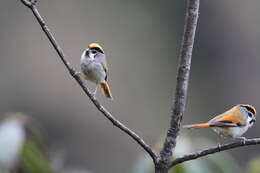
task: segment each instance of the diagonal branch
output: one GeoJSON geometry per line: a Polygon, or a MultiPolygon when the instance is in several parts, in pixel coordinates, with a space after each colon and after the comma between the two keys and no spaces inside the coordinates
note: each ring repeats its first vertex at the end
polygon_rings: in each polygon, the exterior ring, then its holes
{"type": "Polygon", "coordinates": [[[199,13],[199,6],[200,0],[188,0],[186,12],[186,16],[181,48],[179,59],[179,64],[177,78],[177,85],[176,85],[174,102],[172,110],[171,121],[164,144],[162,151],[160,153],[160,158],[159,169],[164,169],[169,164],[172,157],[172,151],[176,144],[176,139],[178,135],[181,123],[185,108],[188,87],[188,83],[190,71],[191,62],[193,46],[194,42],[195,34],[199,13]]]}
{"type": "Polygon", "coordinates": [[[66,59],[65,57],[66,57],[62,49],[45,23],[43,19],[35,6],[36,2],[35,0],[21,0],[21,2],[29,8],[32,12],[46,35],[62,61],[66,67],[70,74],[77,82],[83,90],[84,92],[90,99],[99,111],[114,125],[127,134],[134,140],[150,155],[153,160],[154,163],[158,162],[157,161],[157,156],[150,146],[140,137],[133,131],[127,127],[113,116],[110,112],[103,107],[93,96],[90,92],[89,90],[84,84],[79,75],[78,76],[75,70],[66,59]]]}
{"type": "Polygon", "coordinates": [[[223,151],[231,149],[245,146],[254,145],[260,144],[260,138],[255,138],[251,139],[246,139],[245,141],[241,141],[233,142],[216,146],[210,148],[195,152],[188,154],[178,158],[173,161],[172,162],[169,167],[170,168],[176,165],[187,161],[196,159],[210,154],[214,154],[214,153],[223,151]]]}

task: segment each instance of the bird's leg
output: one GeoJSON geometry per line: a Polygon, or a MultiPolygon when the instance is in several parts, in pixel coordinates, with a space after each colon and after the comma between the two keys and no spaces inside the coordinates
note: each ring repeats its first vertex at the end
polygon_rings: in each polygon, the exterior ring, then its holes
{"type": "Polygon", "coordinates": [[[93,93],[92,94],[94,98],[95,98],[98,87],[98,84],[97,84],[93,93]]]}
{"type": "Polygon", "coordinates": [[[219,142],[218,145],[217,145],[220,152],[221,146],[221,144],[219,142]]]}
{"type": "Polygon", "coordinates": [[[221,137],[219,137],[218,142],[218,149],[221,145],[221,139],[222,141],[221,137]]]}
{"type": "Polygon", "coordinates": [[[216,131],[217,132],[218,140],[218,147],[222,146],[221,145],[221,143],[225,142],[223,141],[224,137],[221,133],[216,131]]]}
{"type": "Polygon", "coordinates": [[[75,72],[76,77],[77,76],[81,76],[82,73],[80,72],[75,72]]]}
{"type": "Polygon", "coordinates": [[[245,145],[247,138],[245,137],[238,137],[236,138],[242,140],[244,145],[245,145]]]}
{"type": "Polygon", "coordinates": [[[85,79],[85,75],[81,72],[76,72],[75,75],[80,77],[84,79],[85,79]]]}

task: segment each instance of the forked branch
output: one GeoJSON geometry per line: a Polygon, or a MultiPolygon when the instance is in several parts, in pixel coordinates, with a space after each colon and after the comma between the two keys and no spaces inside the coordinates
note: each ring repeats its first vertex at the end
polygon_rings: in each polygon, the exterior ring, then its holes
{"type": "MultiPolygon", "coordinates": [[[[172,112],[170,126],[168,130],[167,134],[162,151],[160,153],[160,159],[159,164],[157,170],[167,170],[167,166],[170,162],[172,158],[172,151],[176,145],[176,139],[179,133],[180,126],[185,109],[187,94],[189,77],[191,65],[192,53],[194,42],[195,35],[197,24],[199,13],[199,8],[200,0],[187,0],[186,14],[184,30],[179,58],[179,64],[177,78],[177,82],[175,92],[174,102],[172,108],[172,112]]],[[[160,172],[167,172],[165,171],[157,171],[160,172]]]]}

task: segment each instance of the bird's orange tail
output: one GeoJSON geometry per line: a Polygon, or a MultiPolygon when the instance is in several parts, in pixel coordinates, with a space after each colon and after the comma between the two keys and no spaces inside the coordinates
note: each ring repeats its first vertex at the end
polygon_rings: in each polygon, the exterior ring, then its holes
{"type": "Polygon", "coordinates": [[[100,85],[102,90],[107,98],[112,99],[113,99],[111,91],[107,82],[102,83],[100,85]]]}
{"type": "Polygon", "coordinates": [[[184,128],[190,129],[195,128],[210,128],[211,127],[209,123],[203,123],[199,124],[194,124],[181,126],[184,128]]]}

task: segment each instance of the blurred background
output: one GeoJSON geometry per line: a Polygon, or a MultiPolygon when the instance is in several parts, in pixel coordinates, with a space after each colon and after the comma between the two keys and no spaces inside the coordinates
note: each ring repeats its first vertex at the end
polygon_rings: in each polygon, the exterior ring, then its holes
{"type": "MultiPolygon", "coordinates": [[[[78,70],[81,52],[92,42],[97,42],[102,45],[106,53],[110,70],[109,75],[109,80],[114,100],[109,102],[99,91],[97,97],[101,103],[119,119],[143,138],[149,145],[161,147],[160,140],[164,138],[169,124],[172,99],[174,94],[176,70],[185,16],[185,1],[157,0],[134,0],[130,1],[110,0],[39,0],[38,7],[47,24],[66,53],[68,61],[78,70]]],[[[18,111],[32,116],[45,131],[48,139],[47,144],[49,151],[62,153],[66,167],[75,167],[92,172],[123,173],[138,172],[133,170],[139,158],[145,153],[133,140],[116,128],[98,112],[77,84],[70,76],[30,11],[18,0],[3,0],[0,6],[0,19],[1,23],[0,40],[0,114],[13,111],[18,111]]],[[[260,61],[259,54],[260,36],[259,32],[260,22],[260,1],[256,0],[201,1],[200,14],[195,41],[189,87],[187,108],[183,121],[183,125],[195,122],[203,122],[239,103],[246,103],[254,105],[259,111],[260,61]]],[[[260,156],[260,145],[226,151],[242,171],[247,169],[250,161],[260,156]]],[[[197,144],[200,149],[219,143],[217,137],[211,130],[182,130],[180,134],[186,134],[198,138],[205,138],[214,142],[197,144]]],[[[259,137],[259,121],[246,133],[246,137],[259,137]]],[[[88,82],[88,86],[93,89],[93,85],[88,82]]],[[[220,152],[217,156],[225,156],[220,152]]],[[[147,161],[152,164],[151,159],[147,161]]]]}

